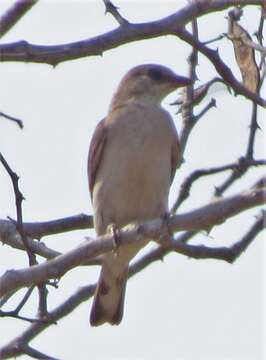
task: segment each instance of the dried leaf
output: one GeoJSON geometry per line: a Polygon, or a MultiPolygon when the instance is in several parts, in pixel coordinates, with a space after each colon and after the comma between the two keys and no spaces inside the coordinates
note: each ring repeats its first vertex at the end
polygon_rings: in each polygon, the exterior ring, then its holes
{"type": "Polygon", "coordinates": [[[229,13],[228,23],[229,23],[228,37],[232,41],[234,49],[235,57],[241,73],[243,81],[243,83],[249,91],[257,92],[259,84],[259,70],[255,60],[255,54],[254,49],[249,46],[248,44],[252,39],[247,31],[241,26],[237,22],[232,14],[233,13],[229,13]]]}

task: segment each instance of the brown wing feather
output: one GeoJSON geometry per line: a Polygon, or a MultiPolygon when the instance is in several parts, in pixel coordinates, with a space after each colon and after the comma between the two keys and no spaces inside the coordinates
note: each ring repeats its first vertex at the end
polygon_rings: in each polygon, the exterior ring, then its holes
{"type": "Polygon", "coordinates": [[[92,198],[92,193],[95,181],[97,171],[99,167],[101,159],[103,152],[104,146],[106,142],[107,130],[105,122],[105,118],[98,123],[98,124],[94,132],[90,145],[88,159],[88,171],[89,187],[92,198]]]}
{"type": "Polygon", "coordinates": [[[181,161],[181,152],[180,145],[177,133],[175,131],[175,134],[172,146],[171,159],[171,182],[173,181],[177,167],[180,165],[181,161]]]}

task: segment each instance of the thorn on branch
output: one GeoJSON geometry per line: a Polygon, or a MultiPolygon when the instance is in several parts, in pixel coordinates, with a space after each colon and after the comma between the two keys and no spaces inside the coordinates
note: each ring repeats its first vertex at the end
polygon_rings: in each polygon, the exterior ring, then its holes
{"type": "Polygon", "coordinates": [[[103,0],[105,5],[105,14],[110,13],[120,25],[121,26],[123,26],[129,24],[129,23],[126,19],[121,16],[118,10],[119,8],[113,4],[110,0],[103,0]]]}

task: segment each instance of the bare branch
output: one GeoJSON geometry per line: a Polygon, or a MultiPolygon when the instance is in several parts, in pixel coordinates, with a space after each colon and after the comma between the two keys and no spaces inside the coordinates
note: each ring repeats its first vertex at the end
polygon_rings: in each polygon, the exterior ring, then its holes
{"type": "Polygon", "coordinates": [[[219,35],[216,37],[207,41],[202,42],[205,44],[203,45],[207,45],[220,40],[224,39],[225,35],[224,34],[220,34],[222,35],[219,35]]]}
{"type": "Polygon", "coordinates": [[[32,6],[36,4],[38,0],[18,0],[12,6],[0,19],[0,38],[8,32],[21,18],[25,15],[27,11],[29,11],[32,6]]]}
{"type": "MultiPolygon", "coordinates": [[[[173,243],[172,247],[167,248],[160,246],[152,250],[131,265],[129,272],[129,277],[133,276],[155,261],[162,260],[164,256],[173,250],[186,254],[190,252],[191,256],[198,258],[215,258],[227,261],[231,263],[244,251],[256,236],[266,225],[265,216],[265,212],[263,212],[256,222],[245,236],[237,243],[228,248],[220,248],[216,249],[199,246],[186,246],[186,242],[194,236],[196,232],[187,232],[178,237],[173,243]]],[[[19,336],[0,350],[0,356],[2,360],[12,356],[17,356],[25,352],[23,348],[17,345],[22,344],[29,346],[27,344],[40,333],[52,324],[42,322],[33,323],[33,324],[19,336]]],[[[77,291],[68,299],[50,313],[51,316],[56,322],[70,313],[83,302],[86,301],[93,296],[96,286],[95,284],[82,287],[77,291]]]]}
{"type": "MultiPolygon", "coordinates": [[[[188,59],[189,65],[189,77],[192,81],[192,84],[188,86],[183,88],[182,93],[182,100],[183,106],[181,107],[182,119],[182,127],[180,135],[180,146],[182,157],[183,157],[188,138],[192,130],[196,123],[194,116],[193,110],[193,103],[195,92],[194,88],[194,84],[197,79],[196,70],[198,63],[198,51],[193,47],[191,53],[188,59]]],[[[193,18],[192,25],[192,29],[193,35],[198,41],[198,31],[197,20],[193,18]]]]}
{"type": "Polygon", "coordinates": [[[93,38],[82,41],[55,46],[45,46],[29,44],[25,41],[20,41],[8,44],[2,44],[0,47],[0,57],[1,61],[21,61],[43,63],[50,64],[55,66],[61,62],[88,56],[102,55],[103,52],[134,41],[147,39],[176,33],[177,28],[183,28],[184,25],[197,18],[206,14],[226,9],[231,6],[242,5],[263,5],[265,0],[214,0],[210,2],[209,0],[198,0],[187,5],[177,12],[163,19],[146,23],[132,24],[127,23],[114,30],[93,38]]]}
{"type": "MultiPolygon", "coordinates": [[[[8,220],[0,220],[0,241],[4,244],[6,244],[14,248],[25,251],[25,247],[22,241],[21,237],[17,231],[14,223],[8,220]]],[[[38,242],[28,238],[28,244],[32,252],[45,258],[50,259],[60,255],[60,253],[54,250],[49,248],[42,242],[38,242]]]]}
{"type": "MultiPolygon", "coordinates": [[[[16,289],[29,286],[33,284],[45,282],[49,279],[58,278],[62,276],[68,271],[73,268],[80,265],[83,261],[109,251],[115,250],[117,246],[112,236],[107,234],[94,240],[87,241],[75,249],[67,253],[49,261],[26,269],[7,271],[0,279],[0,297],[16,289]]],[[[172,231],[191,230],[206,230],[245,210],[266,203],[266,192],[265,188],[258,188],[254,187],[250,190],[228,198],[222,199],[187,213],[173,216],[169,219],[169,229],[172,231]]],[[[144,241],[147,239],[153,239],[160,241],[165,229],[163,220],[159,219],[135,226],[134,225],[128,226],[121,233],[121,246],[144,241]]]]}
{"type": "Polygon", "coordinates": [[[0,318],[6,317],[13,318],[20,320],[21,320],[32,323],[40,321],[39,319],[22,316],[15,312],[15,310],[13,311],[4,311],[0,310],[0,318]]]}
{"type": "Polygon", "coordinates": [[[14,191],[16,202],[17,222],[16,227],[21,236],[23,243],[28,255],[30,265],[32,265],[36,263],[36,259],[29,246],[27,237],[24,231],[23,225],[22,206],[22,202],[24,199],[23,195],[20,190],[18,184],[19,178],[17,174],[13,171],[1,153],[0,154],[0,161],[6,170],[11,179],[14,191]]]}
{"type": "Polygon", "coordinates": [[[202,117],[211,109],[214,107],[216,107],[216,101],[213,97],[206,106],[196,115],[195,116],[195,120],[197,121],[202,117]]]}
{"type": "MultiPolygon", "coordinates": [[[[6,220],[0,220],[0,242],[1,242],[19,250],[26,251],[20,236],[16,230],[16,228],[13,222],[6,220]]],[[[46,246],[45,243],[39,241],[35,241],[28,237],[28,243],[30,247],[32,252],[48,260],[56,257],[62,254],[61,253],[46,246]]],[[[101,265],[101,257],[97,257],[86,261],[82,265],[90,266],[93,265],[101,265]]],[[[70,218],[70,222],[73,219],[82,219],[83,217],[90,218],[90,216],[82,215],[80,218],[80,214],[72,217],[61,219],[66,226],[66,229],[68,226],[66,220],[70,218]]],[[[51,224],[56,223],[58,220],[47,222],[41,223],[39,224],[48,224],[48,229],[51,224]]],[[[78,220],[75,224],[76,229],[78,229],[78,225],[79,221],[78,220]]],[[[36,225],[33,223],[27,223],[31,225],[29,226],[36,225]]],[[[81,230],[84,223],[81,222],[81,230]]],[[[59,229],[57,233],[60,233],[59,229]]],[[[37,225],[40,223],[35,224],[37,225]]]]}
{"type": "Polygon", "coordinates": [[[21,350],[23,354],[26,354],[35,359],[52,360],[60,360],[53,357],[51,357],[31,347],[27,345],[22,344],[20,347],[21,350]]]}
{"type": "Polygon", "coordinates": [[[175,213],[180,206],[188,197],[192,186],[195,181],[204,176],[211,175],[230,170],[234,170],[238,172],[247,171],[245,170],[251,167],[256,166],[266,165],[266,160],[250,160],[246,158],[240,158],[237,162],[222,166],[206,169],[199,169],[190,174],[183,182],[181,185],[179,195],[171,210],[172,213],[175,213]]]}
{"type": "Polygon", "coordinates": [[[197,259],[212,259],[223,260],[227,262],[232,263],[244,252],[251,243],[258,233],[263,230],[266,226],[266,213],[262,211],[262,214],[256,222],[248,232],[241,240],[230,247],[218,247],[214,248],[203,245],[188,245],[188,244],[173,240],[169,244],[169,250],[177,252],[191,257],[197,259]]]}
{"type": "Polygon", "coordinates": [[[26,303],[27,301],[30,297],[34,289],[34,286],[31,286],[27,291],[23,298],[14,311],[18,314],[23,307],[26,303]]]}
{"type": "Polygon", "coordinates": [[[253,159],[254,151],[255,137],[256,133],[259,128],[259,126],[257,120],[257,104],[253,103],[252,108],[252,113],[251,117],[250,130],[247,148],[246,154],[246,158],[251,159],[253,159]]]}
{"type": "Polygon", "coordinates": [[[24,223],[24,228],[26,233],[28,237],[40,239],[45,236],[57,234],[71,231],[84,229],[93,228],[93,216],[89,216],[84,214],[80,214],[68,217],[44,222],[24,223]]]}
{"type": "Polygon", "coordinates": [[[121,27],[122,25],[130,23],[127,20],[122,17],[118,11],[118,7],[114,6],[113,3],[109,0],[103,0],[105,5],[106,10],[105,11],[106,13],[110,13],[120,25],[121,27]]]}
{"type": "Polygon", "coordinates": [[[2,112],[0,112],[0,116],[1,116],[16,123],[17,123],[17,124],[21,130],[22,129],[23,129],[24,126],[22,120],[19,119],[6,114],[2,112]]]}

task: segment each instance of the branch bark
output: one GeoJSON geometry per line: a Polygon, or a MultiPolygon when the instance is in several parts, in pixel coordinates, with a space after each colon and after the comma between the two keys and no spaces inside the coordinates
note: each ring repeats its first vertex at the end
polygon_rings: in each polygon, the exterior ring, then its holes
{"type": "MultiPolygon", "coordinates": [[[[50,279],[59,278],[71,269],[78,266],[84,261],[90,258],[97,256],[106,252],[116,250],[117,245],[111,235],[106,235],[93,240],[87,241],[75,249],[50,261],[24,269],[7,271],[0,279],[0,296],[3,296],[19,288],[26,287],[44,282],[50,279]]],[[[228,198],[222,199],[187,213],[173,216],[169,219],[168,226],[171,231],[192,230],[206,230],[245,210],[266,203],[266,192],[265,187],[260,188],[254,187],[248,191],[228,198]]],[[[146,239],[153,239],[159,241],[165,233],[165,228],[163,220],[159,219],[139,225],[125,227],[120,236],[121,242],[121,246],[125,246],[134,242],[138,241],[142,242],[146,239]]]]}
{"type": "Polygon", "coordinates": [[[37,3],[38,0],[18,0],[20,1],[16,1],[14,5],[0,18],[0,38],[4,35],[26,14],[26,12],[30,10],[33,5],[37,3]]]}
{"type": "Polygon", "coordinates": [[[226,9],[231,6],[244,5],[264,5],[264,0],[199,0],[191,2],[180,10],[173,14],[160,20],[145,23],[133,24],[125,22],[116,29],[106,33],[86,40],[54,46],[45,46],[30,44],[25,41],[20,41],[8,44],[4,44],[0,46],[0,57],[1,61],[12,61],[44,63],[49,64],[54,66],[64,61],[71,60],[87,56],[101,55],[106,51],[130,42],[152,38],[164,35],[174,34],[177,27],[181,28],[186,24],[195,19],[206,14],[226,9]]]}

